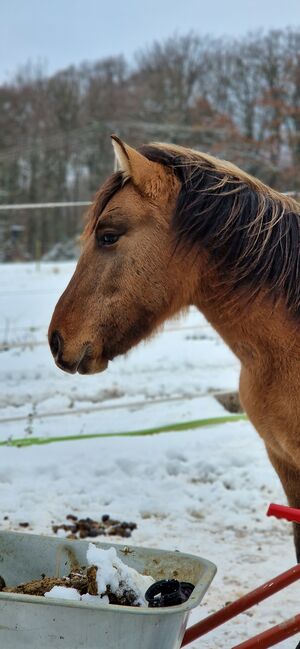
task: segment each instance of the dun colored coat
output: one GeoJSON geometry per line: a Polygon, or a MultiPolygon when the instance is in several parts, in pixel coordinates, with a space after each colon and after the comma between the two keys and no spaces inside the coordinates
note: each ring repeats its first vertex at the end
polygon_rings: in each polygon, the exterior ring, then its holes
{"type": "MultiPolygon", "coordinates": [[[[290,197],[280,194],[231,164],[192,150],[165,144],[146,145],[137,152],[114,135],[112,139],[119,168],[100,189],[91,208],[83,239],[83,250],[73,277],[56,306],[49,329],[49,342],[57,365],[67,372],[91,373],[103,371],[114,357],[124,353],[151,334],[167,319],[192,305],[196,306],[219,333],[241,362],[240,397],[248,416],[264,440],[269,457],[280,478],[291,506],[300,508],[300,205],[290,197]]],[[[295,526],[295,541],[298,560],[300,560],[300,526],[295,526]]]]}

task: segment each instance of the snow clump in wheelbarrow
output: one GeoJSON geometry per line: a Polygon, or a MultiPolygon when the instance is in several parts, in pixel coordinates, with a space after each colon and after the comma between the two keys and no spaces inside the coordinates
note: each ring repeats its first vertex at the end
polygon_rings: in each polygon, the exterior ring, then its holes
{"type": "Polygon", "coordinates": [[[59,598],[86,601],[91,603],[106,604],[110,603],[133,606],[148,606],[145,596],[147,589],[154,583],[154,579],[150,576],[146,576],[142,575],[132,568],[123,563],[121,559],[117,556],[116,550],[112,547],[107,550],[97,548],[94,544],[90,543],[87,553],[87,562],[89,566],[87,570],[87,593],[81,592],[75,588],[62,585],[56,585],[49,591],[44,593],[46,598],[59,598]]]}

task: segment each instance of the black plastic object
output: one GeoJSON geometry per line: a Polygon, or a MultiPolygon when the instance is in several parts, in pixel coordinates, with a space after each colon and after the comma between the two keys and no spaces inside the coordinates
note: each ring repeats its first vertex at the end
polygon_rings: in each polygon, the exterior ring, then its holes
{"type": "Polygon", "coordinates": [[[178,605],[184,603],[190,596],[194,588],[193,584],[186,582],[180,582],[174,579],[162,580],[156,582],[149,587],[145,594],[145,597],[148,603],[149,607],[165,607],[178,605]]]}

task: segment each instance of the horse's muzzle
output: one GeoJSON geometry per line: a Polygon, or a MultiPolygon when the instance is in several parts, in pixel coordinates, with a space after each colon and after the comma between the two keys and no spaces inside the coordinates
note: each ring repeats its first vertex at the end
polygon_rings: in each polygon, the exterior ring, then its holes
{"type": "Polygon", "coordinates": [[[59,368],[68,373],[74,374],[77,372],[81,374],[91,374],[104,371],[107,367],[108,361],[98,357],[95,357],[93,351],[93,346],[88,342],[84,344],[76,355],[74,360],[74,351],[72,360],[70,353],[66,356],[66,348],[64,340],[60,332],[55,329],[49,336],[49,344],[56,364],[59,368]]]}

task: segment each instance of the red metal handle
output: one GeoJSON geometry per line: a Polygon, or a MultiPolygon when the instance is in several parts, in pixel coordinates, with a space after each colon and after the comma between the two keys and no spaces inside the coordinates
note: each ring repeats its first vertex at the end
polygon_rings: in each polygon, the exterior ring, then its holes
{"type": "Polygon", "coordinates": [[[267,512],[267,516],[274,516],[277,518],[282,518],[288,521],[293,522],[300,523],[300,510],[298,509],[280,505],[272,503],[270,504],[267,512]]]}
{"type": "MultiPolygon", "coordinates": [[[[182,647],[202,636],[243,612],[247,610],[255,604],[260,602],[300,579],[300,563],[254,590],[248,593],[242,597],[187,629],[184,635],[182,643],[182,647]]],[[[273,645],[263,644],[253,645],[262,649],[273,645]]],[[[295,634],[298,630],[298,627],[294,632],[295,634]]]]}
{"type": "Polygon", "coordinates": [[[265,631],[238,645],[236,645],[231,649],[267,649],[290,637],[291,637],[300,631],[300,614],[292,618],[265,631]]]}

